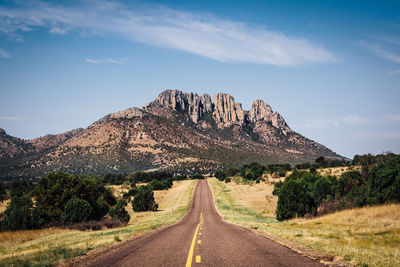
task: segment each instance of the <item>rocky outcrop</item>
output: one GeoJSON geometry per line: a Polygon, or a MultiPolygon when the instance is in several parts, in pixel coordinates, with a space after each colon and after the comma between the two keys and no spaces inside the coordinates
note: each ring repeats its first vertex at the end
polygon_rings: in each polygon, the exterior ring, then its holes
{"type": "MultiPolygon", "coordinates": [[[[249,111],[243,110],[241,103],[235,102],[234,98],[229,94],[219,93],[215,94],[212,102],[210,96],[206,94],[199,96],[195,93],[185,93],[179,90],[167,90],[158,95],[157,99],[148,105],[144,106],[144,110],[154,113],[154,105],[158,105],[164,108],[187,114],[192,121],[203,128],[203,124],[199,124],[207,113],[211,113],[214,120],[219,128],[228,127],[234,124],[240,125],[241,126],[249,122],[256,123],[256,122],[269,123],[274,127],[280,130],[285,134],[291,130],[283,118],[279,113],[273,111],[271,107],[262,100],[258,99],[254,101],[252,107],[249,111]]],[[[156,115],[160,115],[158,111],[156,115]]]]}
{"type": "Polygon", "coordinates": [[[253,102],[252,107],[249,112],[249,120],[252,122],[254,122],[262,120],[267,121],[271,121],[272,114],[273,112],[270,106],[263,101],[263,100],[258,99],[253,102]]]}
{"type": "Polygon", "coordinates": [[[143,111],[137,108],[130,108],[128,109],[107,115],[106,118],[115,119],[122,118],[126,119],[130,119],[136,117],[142,117],[143,115],[143,111]]]}
{"type": "Polygon", "coordinates": [[[213,114],[214,120],[218,123],[224,123],[225,125],[229,125],[233,123],[237,123],[242,124],[244,121],[246,115],[242,108],[241,104],[235,102],[233,97],[227,94],[219,93],[213,96],[214,108],[213,114]]]}
{"type": "MultiPolygon", "coordinates": [[[[193,122],[197,124],[202,117],[206,114],[212,112],[213,107],[211,97],[207,94],[200,96],[195,93],[184,93],[179,90],[167,90],[159,94],[155,102],[165,108],[171,109],[178,112],[182,112],[187,114],[193,122]]],[[[143,109],[150,110],[153,103],[149,103],[151,104],[145,106],[143,109]]]]}

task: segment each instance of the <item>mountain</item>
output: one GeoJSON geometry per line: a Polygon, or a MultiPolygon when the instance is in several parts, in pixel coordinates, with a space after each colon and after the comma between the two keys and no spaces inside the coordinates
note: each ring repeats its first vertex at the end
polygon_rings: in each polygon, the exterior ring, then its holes
{"type": "Polygon", "coordinates": [[[245,163],[258,162],[263,164],[280,163],[297,163],[313,161],[320,156],[343,158],[331,150],[293,131],[279,113],[273,111],[271,107],[263,101],[258,99],[253,102],[251,109],[247,111],[228,94],[218,93],[212,98],[206,94],[200,96],[195,93],[187,93],[177,90],[165,90],[154,101],[141,108],[131,108],[118,112],[109,114],[84,129],[78,129],[57,135],[50,135],[30,140],[23,140],[7,135],[4,130],[0,131],[0,178],[42,176],[48,172],[61,171],[76,173],[84,173],[103,174],[107,172],[129,172],[137,170],[160,169],[168,169],[183,172],[215,170],[224,166],[239,166],[245,163]]]}

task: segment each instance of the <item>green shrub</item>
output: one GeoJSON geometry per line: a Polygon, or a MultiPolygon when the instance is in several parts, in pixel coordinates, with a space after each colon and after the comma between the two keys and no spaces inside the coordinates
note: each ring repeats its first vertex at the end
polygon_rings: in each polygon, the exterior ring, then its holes
{"type": "Polygon", "coordinates": [[[126,212],[125,206],[127,206],[127,202],[123,199],[120,199],[115,206],[110,209],[109,214],[110,215],[112,219],[116,219],[126,223],[129,222],[130,218],[130,216],[127,211],[126,212]]]}
{"type": "Polygon", "coordinates": [[[0,201],[4,201],[8,197],[5,183],[1,182],[0,183],[0,201]]]}
{"type": "Polygon", "coordinates": [[[324,199],[333,194],[336,186],[336,177],[326,177],[304,171],[299,172],[295,171],[290,176],[286,178],[284,182],[279,182],[275,184],[273,194],[278,196],[278,202],[276,212],[276,216],[278,220],[284,220],[293,218],[298,216],[301,217],[307,214],[314,215],[316,214],[318,206],[322,203],[324,199]]]}
{"type": "Polygon", "coordinates": [[[400,155],[389,159],[385,162],[373,167],[369,174],[368,186],[369,188],[369,197],[368,202],[371,204],[380,204],[388,202],[400,202],[400,155]]]}
{"type": "Polygon", "coordinates": [[[228,177],[225,179],[225,183],[227,183],[231,182],[231,181],[230,177],[228,177]]]}
{"type": "Polygon", "coordinates": [[[5,211],[5,217],[3,221],[3,230],[9,230],[32,229],[32,217],[33,203],[30,198],[26,196],[20,197],[13,197],[9,205],[5,211]]]}
{"type": "Polygon", "coordinates": [[[85,221],[87,221],[91,218],[92,212],[92,208],[89,203],[85,200],[77,198],[71,198],[67,203],[64,209],[64,211],[61,218],[62,218],[62,224],[65,225],[73,223],[77,223],[85,221]]]}
{"type": "Polygon", "coordinates": [[[293,218],[297,216],[303,216],[308,213],[312,212],[314,205],[314,201],[311,192],[309,191],[308,184],[302,179],[290,179],[283,184],[279,191],[277,207],[276,212],[276,218],[281,221],[293,218]]]}
{"type": "Polygon", "coordinates": [[[363,183],[363,179],[362,181],[361,174],[357,171],[349,171],[344,173],[340,176],[340,177],[337,184],[336,191],[335,193],[337,198],[340,197],[347,195],[347,194],[353,187],[362,185],[363,183]]]}
{"type": "Polygon", "coordinates": [[[193,174],[191,178],[194,179],[204,179],[204,176],[201,174],[194,174],[194,176],[193,174]]]}
{"type": "Polygon", "coordinates": [[[39,180],[33,192],[37,204],[43,207],[49,215],[52,221],[57,222],[61,222],[61,216],[68,201],[74,198],[82,199],[88,202],[93,210],[91,219],[98,220],[102,218],[108,211],[104,204],[104,201],[113,202],[112,195],[110,191],[106,189],[100,180],[93,177],[82,175],[73,175],[62,173],[53,173],[39,180]]]}
{"type": "Polygon", "coordinates": [[[214,176],[218,179],[218,180],[223,181],[226,179],[227,175],[222,171],[217,171],[214,176]]]}
{"type": "Polygon", "coordinates": [[[103,194],[103,198],[107,203],[108,205],[113,206],[117,203],[117,201],[115,197],[109,188],[105,188],[105,190],[103,194]]]}
{"type": "Polygon", "coordinates": [[[226,169],[225,174],[226,172],[226,175],[230,176],[234,176],[238,173],[239,173],[240,170],[239,170],[235,168],[229,167],[231,168],[226,169]]]}
{"type": "Polygon", "coordinates": [[[144,211],[156,211],[159,205],[155,202],[154,198],[154,194],[151,188],[147,186],[142,186],[140,187],[139,187],[137,192],[134,197],[134,199],[132,202],[132,206],[133,210],[137,212],[144,211]]]}

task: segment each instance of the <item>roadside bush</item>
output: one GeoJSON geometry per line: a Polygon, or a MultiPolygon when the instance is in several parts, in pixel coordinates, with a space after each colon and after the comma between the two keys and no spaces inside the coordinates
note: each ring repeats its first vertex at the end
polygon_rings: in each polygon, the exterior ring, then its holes
{"type": "Polygon", "coordinates": [[[114,206],[117,202],[117,201],[115,197],[111,191],[110,188],[105,188],[105,190],[103,194],[103,198],[106,203],[111,206],[114,206]]]}
{"type": "Polygon", "coordinates": [[[119,220],[125,223],[129,222],[130,216],[127,211],[126,212],[125,206],[127,206],[127,202],[123,199],[120,199],[115,206],[110,209],[109,214],[113,220],[119,220]]]}
{"type": "Polygon", "coordinates": [[[194,179],[204,179],[204,176],[201,174],[194,174],[194,176],[193,174],[191,178],[194,179]]]}
{"type": "Polygon", "coordinates": [[[7,188],[5,184],[6,183],[0,182],[0,201],[3,201],[8,198],[6,189],[7,188]]]}
{"type": "Polygon", "coordinates": [[[373,167],[369,174],[368,186],[369,188],[369,195],[368,204],[380,204],[388,202],[400,202],[400,156],[399,156],[388,159],[386,162],[378,164],[377,166],[373,167]]]}
{"type": "Polygon", "coordinates": [[[116,185],[120,185],[126,180],[126,176],[128,175],[118,174],[107,173],[101,178],[103,178],[103,182],[107,184],[116,185]]]}
{"type": "Polygon", "coordinates": [[[222,171],[217,171],[215,174],[215,176],[218,180],[223,181],[226,179],[227,175],[222,171]]]}
{"type": "Polygon", "coordinates": [[[10,203],[5,212],[5,217],[2,224],[3,231],[9,230],[32,229],[32,215],[33,203],[31,199],[26,196],[22,197],[16,197],[12,198],[10,203]]]}
{"type": "Polygon", "coordinates": [[[177,175],[173,177],[173,180],[178,181],[184,180],[188,179],[187,175],[177,175]]]}
{"type": "Polygon", "coordinates": [[[139,186],[137,193],[135,194],[134,199],[132,202],[132,207],[135,212],[146,211],[156,211],[158,207],[158,205],[155,201],[154,196],[154,194],[151,188],[147,186],[141,186],[140,188],[139,186]]]}
{"type": "Polygon", "coordinates": [[[161,181],[172,177],[172,174],[166,171],[156,171],[152,172],[134,172],[129,174],[128,177],[132,182],[150,182],[154,180],[158,180],[161,181]]]}
{"type": "Polygon", "coordinates": [[[77,198],[71,198],[67,203],[64,209],[64,211],[61,218],[62,220],[62,224],[65,225],[73,223],[77,223],[89,220],[91,216],[92,212],[92,208],[89,203],[85,200],[77,198]]]}
{"type": "Polygon", "coordinates": [[[361,174],[357,171],[349,171],[344,173],[343,173],[338,180],[336,191],[335,193],[337,198],[340,197],[345,196],[353,187],[362,185],[363,183],[363,179],[362,181],[361,174]]]}
{"type": "Polygon", "coordinates": [[[28,181],[23,180],[21,181],[15,181],[11,183],[10,188],[10,193],[11,197],[21,197],[24,195],[28,194],[32,191],[34,187],[33,183],[28,181]]]}
{"type": "Polygon", "coordinates": [[[285,220],[297,217],[301,217],[309,214],[314,216],[317,212],[318,206],[322,203],[324,199],[333,194],[336,186],[336,177],[326,177],[304,171],[299,172],[293,172],[290,176],[286,178],[284,182],[279,182],[275,184],[273,194],[278,196],[278,202],[276,212],[276,216],[278,220],[285,220]]]}
{"type": "Polygon", "coordinates": [[[240,170],[235,168],[229,167],[231,168],[227,168],[225,172],[227,176],[235,176],[238,172],[239,174],[240,170]]]}
{"type": "Polygon", "coordinates": [[[280,221],[289,219],[293,218],[297,216],[303,216],[313,211],[314,201],[310,192],[307,184],[304,180],[300,179],[291,179],[283,184],[279,191],[278,201],[277,205],[276,214],[276,218],[280,221]]]}
{"type": "Polygon", "coordinates": [[[250,180],[254,180],[255,179],[255,175],[251,172],[249,172],[245,174],[244,177],[246,179],[250,180]]]}
{"type": "Polygon", "coordinates": [[[36,199],[36,204],[42,206],[49,215],[52,222],[61,222],[61,216],[68,201],[74,198],[78,198],[87,201],[90,205],[92,209],[91,219],[95,220],[99,220],[107,213],[108,209],[104,203],[109,202],[112,204],[114,200],[112,194],[105,188],[103,183],[94,177],[82,175],[74,175],[63,173],[53,173],[41,179],[40,179],[33,191],[33,195],[36,199]]]}
{"type": "Polygon", "coordinates": [[[149,185],[152,189],[153,190],[166,190],[172,187],[173,183],[173,180],[170,178],[166,179],[161,181],[157,180],[150,181],[149,185]]]}
{"type": "Polygon", "coordinates": [[[368,193],[369,195],[368,187],[367,185],[363,185],[361,186],[357,186],[351,189],[346,196],[347,199],[351,202],[353,206],[360,207],[364,206],[368,204],[368,197],[369,199],[368,193]]]}
{"type": "Polygon", "coordinates": [[[231,180],[228,176],[225,180],[225,183],[227,183],[231,182],[231,180]]]}

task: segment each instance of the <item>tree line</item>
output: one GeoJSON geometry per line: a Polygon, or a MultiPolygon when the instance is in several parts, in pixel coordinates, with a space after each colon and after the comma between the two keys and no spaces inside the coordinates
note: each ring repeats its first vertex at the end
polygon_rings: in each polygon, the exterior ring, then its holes
{"type": "Polygon", "coordinates": [[[297,217],[312,216],[346,208],[357,207],[395,202],[400,202],[400,156],[392,153],[374,156],[370,155],[356,155],[353,160],[352,164],[361,165],[361,171],[351,170],[343,173],[338,179],[334,176],[324,176],[320,175],[315,172],[303,171],[295,171],[283,181],[275,184],[273,194],[278,196],[278,201],[276,213],[277,220],[285,220],[297,217]]]}

